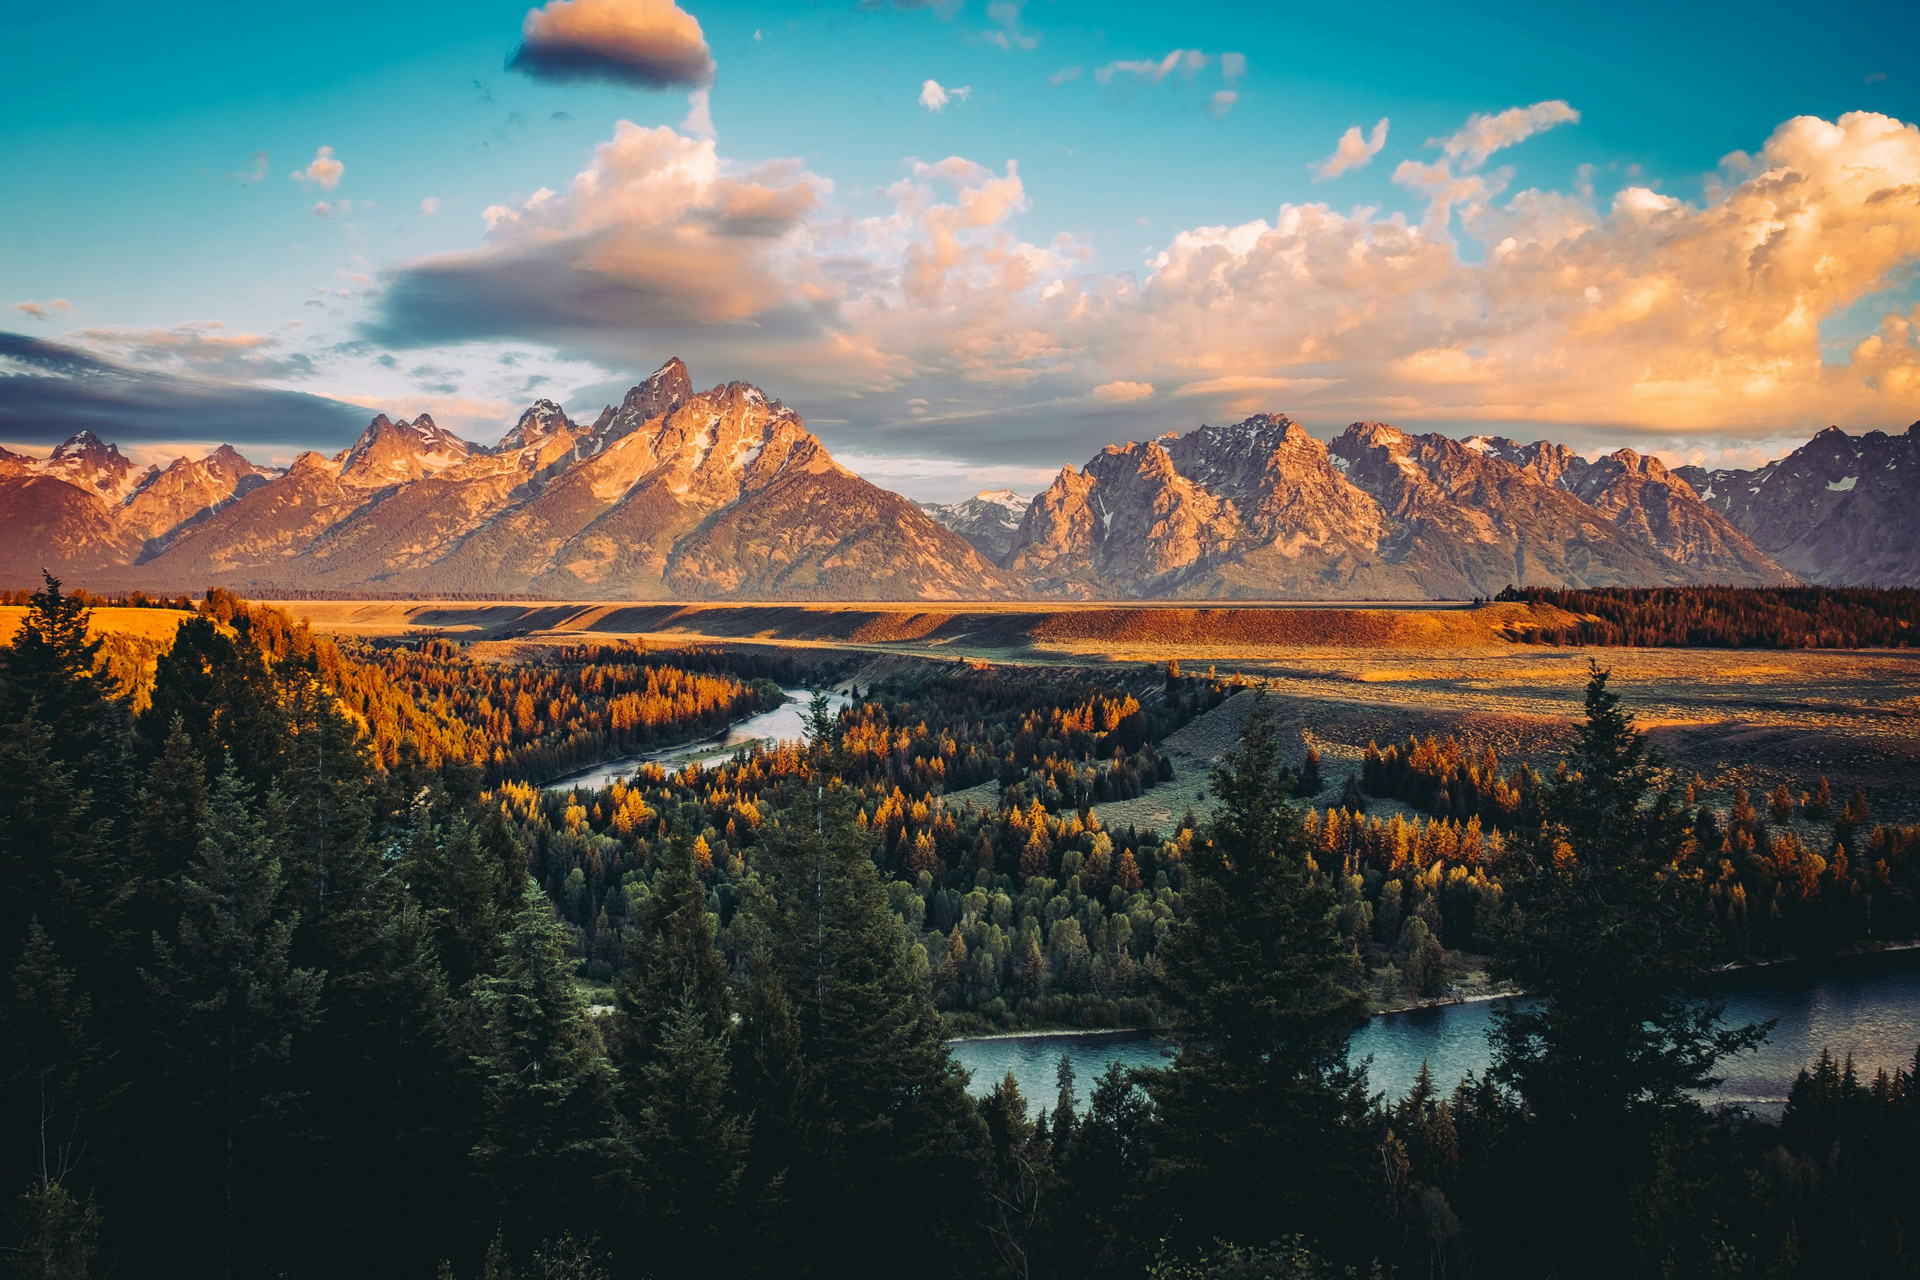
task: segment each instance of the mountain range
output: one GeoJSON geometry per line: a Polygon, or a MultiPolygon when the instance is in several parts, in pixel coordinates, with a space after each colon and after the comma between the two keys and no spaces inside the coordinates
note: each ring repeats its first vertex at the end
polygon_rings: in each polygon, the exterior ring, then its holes
{"type": "Polygon", "coordinates": [[[560,599],[1400,599],[1484,597],[1509,584],[1555,586],[1812,583],[1920,586],[1920,423],[1898,436],[1824,431],[1789,456],[1752,471],[1676,468],[1626,449],[1591,461],[1555,442],[1411,434],[1383,423],[1357,422],[1328,444],[1279,413],[1107,448],[1030,499],[999,489],[956,504],[916,504],[842,469],[792,410],[745,382],[698,391],[676,358],[584,425],[546,399],[531,405],[496,447],[465,442],[423,415],[410,421],[377,416],[351,447],[331,456],[304,452],[282,471],[256,466],[226,445],[205,457],[142,468],[88,432],[66,441],[43,460],[0,450],[0,582],[25,586],[44,567],[96,589],[192,590],[212,583],[247,590],[371,594],[521,594],[560,599]]]}

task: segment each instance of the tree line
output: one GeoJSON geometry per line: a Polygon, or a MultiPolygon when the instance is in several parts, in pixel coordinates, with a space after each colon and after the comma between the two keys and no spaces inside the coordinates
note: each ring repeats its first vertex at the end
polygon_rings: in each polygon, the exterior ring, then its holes
{"type": "MultiPolygon", "coordinates": [[[[379,767],[370,734],[292,626],[242,613],[162,658],[149,708],[135,715],[99,663],[82,608],[48,583],[0,667],[0,756],[11,800],[1,811],[0,1157],[15,1188],[9,1260],[22,1275],[540,1276],[845,1275],[904,1268],[967,1276],[1338,1276],[1350,1269],[1479,1276],[1903,1275],[1917,1210],[1898,1177],[1916,1123],[1911,1074],[1862,1082],[1831,1064],[1810,1070],[1780,1127],[1705,1112],[1693,1096],[1767,1029],[1726,1025],[1711,985],[1716,948],[1690,811],[1596,670],[1581,738],[1541,798],[1538,824],[1505,833],[1508,904],[1492,931],[1497,969],[1536,998],[1498,1013],[1490,1076],[1387,1105],[1346,1051],[1364,1010],[1364,966],[1266,703],[1256,696],[1239,744],[1210,778],[1216,812],[1177,843],[1134,837],[1180,896],[1143,977],[1177,1047],[1167,1068],[1108,1072],[1076,1111],[1070,1081],[1037,1117],[1010,1079],[976,1100],[946,1050],[925,964],[892,885],[901,849],[873,794],[851,781],[842,721],[817,701],[806,740],[717,769],[730,786],[621,810],[648,843],[609,1013],[589,1010],[524,822],[549,801],[526,785],[486,789],[471,768],[379,767]],[[707,864],[730,874],[731,913],[716,912],[707,864]],[[754,834],[723,851],[704,834],[724,814],[740,835],[754,834]],[[741,769],[783,777],[742,802],[741,769]]],[[[1103,834],[1026,802],[978,819],[1034,860],[988,836],[997,878],[1083,881],[1103,834]]],[[[560,831],[588,832],[612,791],[561,796],[560,831]]],[[[907,866],[934,836],[900,791],[907,866]]]]}
{"type": "Polygon", "coordinates": [[[1568,626],[1519,626],[1513,638],[1528,644],[1658,647],[1799,648],[1905,648],[1920,642],[1920,590],[1908,587],[1695,587],[1570,589],[1510,586],[1494,597],[1497,601],[1548,604],[1580,617],[1568,626]]]}

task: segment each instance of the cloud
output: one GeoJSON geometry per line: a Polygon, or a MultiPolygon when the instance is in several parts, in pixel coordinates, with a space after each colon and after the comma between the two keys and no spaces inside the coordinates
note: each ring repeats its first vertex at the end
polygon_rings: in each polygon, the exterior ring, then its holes
{"type": "Polygon", "coordinates": [[[689,94],[689,111],[679,128],[697,137],[712,138],[715,132],[710,110],[710,92],[705,89],[698,89],[689,94]]]}
{"type": "Polygon", "coordinates": [[[1471,116],[1460,129],[1444,140],[1430,140],[1429,145],[1441,146],[1447,156],[1461,161],[1464,170],[1473,170],[1483,165],[1492,153],[1560,124],[1579,122],[1580,113],[1563,100],[1547,100],[1524,107],[1513,107],[1496,114],[1478,113],[1471,116]]]}
{"type": "Polygon", "coordinates": [[[313,359],[302,353],[286,351],[278,337],[231,331],[220,321],[201,321],[165,328],[98,327],[69,332],[62,341],[77,344],[123,365],[219,378],[230,382],[304,378],[315,372],[313,359]]]}
{"type": "Polygon", "coordinates": [[[1288,202],[1264,219],[1175,230],[1137,273],[1092,271],[1086,246],[1069,235],[1021,229],[1035,217],[1017,163],[994,168],[961,156],[914,162],[871,216],[833,205],[831,184],[791,162],[749,168],[722,159],[714,142],[623,123],[568,188],[493,209],[484,247],[406,265],[388,276],[370,335],[401,348],[493,337],[541,342],[613,369],[679,354],[722,377],[752,377],[857,445],[883,432],[894,451],[1036,463],[1084,456],[1113,435],[1114,414],[1177,403],[1168,427],[1266,407],[1330,425],[1359,418],[1434,424],[1506,424],[1589,440],[1599,430],[1768,440],[1809,423],[1888,426],[1920,418],[1920,311],[1905,301],[1846,352],[1823,348],[1821,327],[1909,279],[1920,253],[1920,129],[1883,115],[1855,111],[1833,122],[1805,116],[1782,123],[1754,154],[1730,154],[1700,201],[1681,200],[1633,182],[1600,204],[1576,176],[1569,191],[1519,185],[1512,171],[1462,172],[1473,150],[1399,166],[1394,179],[1419,202],[1413,213],[1288,202]],[[1151,401],[1114,400],[1124,383],[1159,389],[1151,401]]]}
{"type": "Polygon", "coordinates": [[[392,346],[471,337],[600,330],[695,330],[714,325],[771,324],[768,312],[786,309],[800,325],[826,291],[804,255],[804,222],[832,186],[792,160],[739,169],[722,163],[712,139],[688,138],[665,126],[649,129],[624,121],[563,194],[543,188],[518,205],[496,205],[485,210],[488,244],[482,249],[404,264],[390,273],[382,316],[373,335],[392,346]]]}
{"type": "Polygon", "coordinates": [[[1326,160],[1310,166],[1314,171],[1316,182],[1337,177],[1352,169],[1365,167],[1383,148],[1388,136],[1389,118],[1383,117],[1374,125],[1370,136],[1363,136],[1360,126],[1350,126],[1337,142],[1334,152],[1326,160]]]}
{"type": "Polygon", "coordinates": [[[1049,86],[1056,87],[1077,80],[1081,77],[1083,69],[1079,64],[1059,70],[1049,77],[1049,86]]]}
{"type": "Polygon", "coordinates": [[[1152,85],[1158,85],[1176,71],[1189,78],[1207,65],[1208,56],[1198,50],[1175,49],[1159,60],[1117,60],[1095,70],[1095,79],[1102,84],[1109,84],[1118,76],[1131,76],[1152,85]]]}
{"type": "Polygon", "coordinates": [[[264,180],[268,172],[270,161],[269,153],[264,150],[256,150],[251,156],[247,168],[233,172],[230,176],[235,181],[244,186],[256,184],[264,180]]]}
{"type": "Polygon", "coordinates": [[[337,187],[344,173],[344,164],[336,158],[332,147],[323,145],[318,148],[314,158],[304,170],[295,170],[289,176],[291,180],[330,191],[337,187]]]}
{"type": "Polygon", "coordinates": [[[986,12],[989,19],[997,24],[997,28],[984,33],[982,39],[1006,51],[1029,51],[1038,47],[1041,38],[1039,33],[1023,28],[1020,19],[1025,0],[996,0],[988,4],[986,12]]]}
{"type": "Polygon", "coordinates": [[[432,217],[438,212],[441,202],[439,198],[430,196],[423,199],[418,206],[419,217],[432,217]]]}
{"type": "Polygon", "coordinates": [[[529,11],[523,23],[523,41],[507,65],[534,77],[554,81],[605,80],[646,89],[705,89],[712,85],[717,67],[698,20],[670,0],[552,0],[542,8],[529,11]]]}
{"type": "Polygon", "coordinates": [[[943,87],[936,80],[926,79],[923,84],[918,99],[919,104],[928,110],[936,113],[941,111],[952,101],[966,101],[970,96],[972,91],[970,86],[943,87]]]}
{"type": "Polygon", "coordinates": [[[1246,72],[1247,61],[1244,54],[1228,52],[1220,55],[1220,68],[1223,76],[1230,85],[1244,76],[1246,72]]]}
{"type": "Polygon", "coordinates": [[[227,383],[166,371],[136,369],[73,346],[0,331],[0,428],[10,440],[50,445],[84,429],[129,448],[184,440],[228,440],[239,446],[336,447],[350,442],[365,424],[365,412],[341,402],[310,394],[227,383]]]}
{"type": "Polygon", "coordinates": [[[1235,90],[1220,90],[1213,93],[1206,102],[1205,110],[1216,118],[1225,116],[1238,101],[1239,95],[1235,90]]]}
{"type": "Polygon", "coordinates": [[[343,198],[332,202],[322,201],[316,202],[312,209],[313,216],[318,218],[329,219],[343,216],[352,210],[352,201],[343,198]]]}
{"type": "Polygon", "coordinates": [[[64,298],[56,298],[44,303],[33,300],[22,301],[11,305],[11,309],[30,319],[38,321],[47,321],[55,316],[71,312],[72,304],[64,298]]]}
{"type": "Polygon", "coordinates": [[[1155,393],[1152,383],[1117,380],[1096,386],[1089,393],[1094,400],[1110,404],[1128,403],[1149,398],[1155,393]]]}

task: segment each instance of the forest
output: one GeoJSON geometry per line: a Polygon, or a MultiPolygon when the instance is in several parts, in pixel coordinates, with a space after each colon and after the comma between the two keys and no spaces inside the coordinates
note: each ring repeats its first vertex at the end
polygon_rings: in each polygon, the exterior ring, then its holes
{"type": "Polygon", "coordinates": [[[1582,617],[1572,626],[1519,628],[1513,638],[1531,644],[1657,647],[1710,647],[1774,649],[1905,648],[1920,643],[1920,589],[1804,586],[1747,588],[1700,586],[1696,587],[1563,589],[1538,587],[1506,588],[1495,600],[1548,604],[1582,617]]]}
{"type": "Polygon", "coordinates": [[[1768,1029],[1727,1025],[1712,979],[1730,948],[1812,950],[1858,935],[1863,895],[1878,938],[1913,900],[1915,833],[1874,824],[1864,797],[1782,791],[1720,817],[1656,760],[1597,666],[1578,743],[1546,777],[1443,740],[1390,746],[1326,808],[1319,761],[1280,741],[1264,694],[1170,669],[1097,680],[955,668],[862,690],[844,713],[816,699],[805,740],[590,792],[539,790],[577,734],[609,754],[723,723],[788,674],[720,655],[581,650],[526,672],[478,662],[441,640],[369,651],[331,643],[282,613],[210,591],[134,693],[87,627],[87,601],[48,581],[0,663],[0,1116],[6,1262],[21,1276],[171,1275],[552,1278],[869,1274],[903,1267],[958,1276],[1913,1276],[1917,1209],[1907,1168],[1920,1125],[1912,1071],[1861,1079],[1847,1062],[1808,1063],[1778,1124],[1701,1107],[1694,1094],[1768,1029]],[[1466,945],[1535,999],[1497,1014],[1490,1073],[1382,1099],[1346,1055],[1382,954],[1430,967],[1466,945]],[[976,1099],[943,1042],[966,1021],[1160,1026],[1178,1050],[1164,1069],[1110,1069],[1077,1112],[1064,1073],[1059,1098],[1023,1099],[1010,1078],[976,1099]],[[1209,778],[1213,816],[1166,833],[1102,828],[1093,804],[1165,781],[1164,735],[1234,695],[1251,699],[1240,742],[1209,778]],[[596,1010],[581,979],[611,986],[596,1010]]]}

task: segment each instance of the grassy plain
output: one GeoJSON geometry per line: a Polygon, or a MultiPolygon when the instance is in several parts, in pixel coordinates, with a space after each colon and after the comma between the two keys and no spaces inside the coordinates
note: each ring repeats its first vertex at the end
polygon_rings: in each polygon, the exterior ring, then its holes
{"type": "MultiPolygon", "coordinates": [[[[91,635],[120,634],[145,639],[165,641],[170,639],[179,622],[190,615],[182,611],[166,609],[113,607],[98,607],[91,610],[89,627],[91,635]]],[[[27,611],[26,606],[0,606],[0,644],[10,643],[27,611]]]]}
{"type": "MultiPolygon", "coordinates": [[[[863,681],[928,660],[1094,667],[1180,664],[1264,678],[1277,700],[1285,732],[1318,745],[1331,780],[1356,769],[1367,742],[1446,732],[1547,769],[1572,738],[1590,656],[1615,670],[1615,683],[1661,750],[1678,766],[1704,776],[1715,791],[1743,784],[1758,795],[1783,780],[1798,790],[1824,774],[1842,796],[1859,784],[1882,819],[1920,820],[1920,650],[1801,651],[1542,647],[1510,639],[1523,626],[1558,626],[1570,617],[1556,609],[1525,604],[1340,606],[1288,605],[914,605],[652,604],[288,601],[282,605],[322,630],[372,636],[440,632],[501,656],[596,639],[635,638],[651,644],[778,648],[801,658],[864,658],[863,681]]],[[[1141,825],[1158,825],[1191,803],[1201,810],[1204,767],[1234,740],[1238,711],[1230,706],[1189,726],[1169,742],[1180,778],[1134,801],[1141,825]]],[[[1120,810],[1104,820],[1135,820],[1120,810]]]]}

